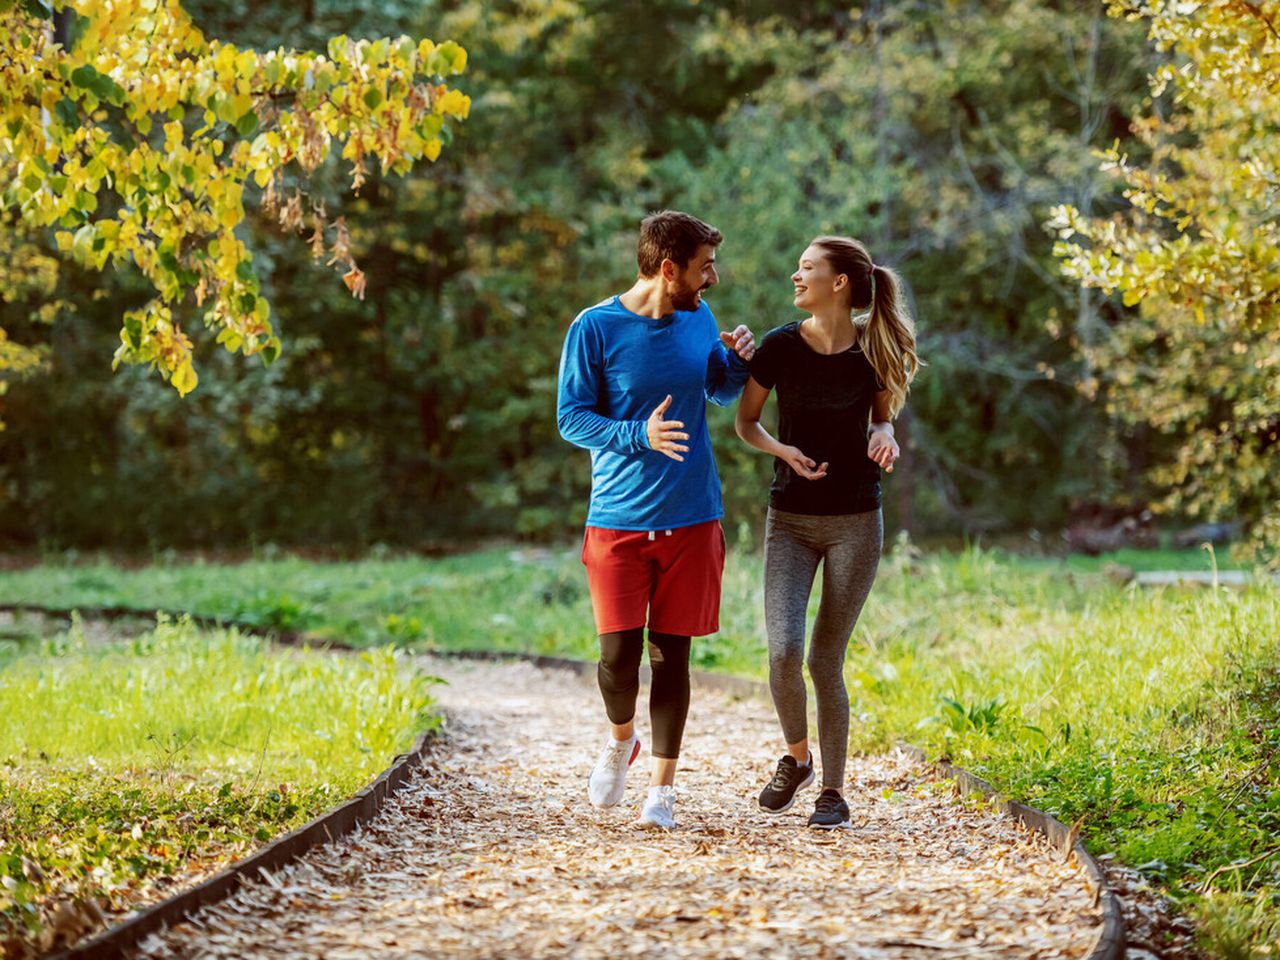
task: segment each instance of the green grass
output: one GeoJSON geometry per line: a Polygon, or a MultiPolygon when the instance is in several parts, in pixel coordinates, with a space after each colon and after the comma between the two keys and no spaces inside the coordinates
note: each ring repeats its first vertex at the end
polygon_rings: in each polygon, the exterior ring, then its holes
{"type": "Polygon", "coordinates": [[[1163,570],[1184,571],[1241,570],[1246,566],[1233,558],[1229,550],[1204,547],[1196,549],[1148,549],[1126,548],[1095,556],[1072,554],[1062,558],[1047,559],[1038,562],[1049,567],[1056,566],[1077,572],[1105,572],[1108,567],[1126,567],[1135,572],[1159,571],[1163,570]]]}
{"type": "MultiPolygon", "coordinates": [[[[1135,568],[1211,569],[1215,558],[1202,551],[1066,559],[1028,559],[974,547],[952,554],[923,555],[901,542],[888,554],[851,646],[848,667],[854,723],[853,747],[873,751],[904,739],[951,758],[1013,796],[1082,826],[1091,849],[1116,853],[1201,917],[1213,950],[1230,955],[1233,943],[1264,943],[1280,885],[1280,856],[1267,857],[1280,835],[1280,608],[1275,589],[1145,588],[1117,583],[1107,575],[1108,563],[1135,568]]],[[[181,608],[368,645],[395,643],[427,648],[482,648],[594,657],[589,600],[576,551],[488,551],[439,560],[379,559],[332,565],[285,559],[228,566],[167,564],[126,572],[106,564],[51,565],[0,574],[0,601],[181,608]]],[[[767,675],[759,557],[747,549],[730,550],[719,635],[694,641],[695,665],[759,678],[767,675]]]]}
{"type": "Polygon", "coordinates": [[[145,609],[178,609],[265,628],[306,630],[314,637],[370,647],[384,644],[562,651],[590,654],[594,638],[581,628],[591,611],[580,566],[560,553],[494,551],[433,561],[417,559],[368,560],[349,563],[316,563],[295,559],[253,561],[237,565],[163,564],[125,571],[103,562],[0,572],[0,600],[84,607],[122,605],[145,609]]]}
{"type": "Polygon", "coordinates": [[[107,642],[89,642],[77,625],[55,637],[23,639],[12,630],[0,649],[9,648],[0,661],[0,745],[0,938],[36,939],[56,904],[92,896],[118,910],[171,884],[175,876],[220,865],[349,797],[412,743],[415,734],[433,724],[428,679],[414,671],[390,647],[342,657],[308,650],[275,651],[264,641],[233,631],[200,631],[188,623],[162,620],[152,631],[107,642]]]}

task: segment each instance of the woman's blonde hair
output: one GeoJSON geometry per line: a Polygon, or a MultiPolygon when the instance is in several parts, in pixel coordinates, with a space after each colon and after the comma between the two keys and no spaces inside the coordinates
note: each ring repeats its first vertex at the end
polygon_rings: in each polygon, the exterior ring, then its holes
{"type": "Polygon", "coordinates": [[[810,244],[819,249],[837,274],[845,274],[849,279],[852,309],[859,312],[870,308],[865,324],[858,324],[860,347],[867,357],[880,381],[890,393],[890,416],[896,416],[904,406],[911,382],[923,362],[917,357],[915,324],[903,297],[899,277],[893,269],[875,264],[865,246],[853,238],[822,235],[810,244]]]}

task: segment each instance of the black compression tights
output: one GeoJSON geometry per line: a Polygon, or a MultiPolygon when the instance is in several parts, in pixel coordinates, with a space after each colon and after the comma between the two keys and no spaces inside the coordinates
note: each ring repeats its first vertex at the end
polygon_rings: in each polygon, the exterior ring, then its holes
{"type": "MultiPolygon", "coordinates": [[[[664,634],[650,630],[649,635],[649,660],[652,674],[650,698],[650,716],[652,731],[652,755],[657,758],[678,759],[689,703],[689,673],[690,637],[664,634]]],[[[644,628],[600,635],[601,658],[597,670],[598,681],[609,719],[613,724],[625,724],[634,718],[639,682],[639,669],[644,642],[644,628]]]]}

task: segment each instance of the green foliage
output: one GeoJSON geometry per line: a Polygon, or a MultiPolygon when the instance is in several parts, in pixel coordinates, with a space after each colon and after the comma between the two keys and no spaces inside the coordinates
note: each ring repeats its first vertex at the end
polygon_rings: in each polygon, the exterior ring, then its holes
{"type": "Polygon", "coordinates": [[[388,648],[346,658],[306,651],[274,652],[261,641],[231,631],[207,632],[161,618],[153,631],[110,641],[89,640],[78,626],[0,659],[0,805],[0,936],[35,937],[58,902],[93,898],[117,912],[160,893],[189,871],[214,869],[277,834],[296,826],[349,796],[409,745],[414,734],[435,723],[426,679],[388,648]]]}
{"type": "MultiPolygon", "coordinates": [[[[470,52],[467,75],[477,108],[429,174],[370,180],[351,201],[348,172],[331,159],[309,175],[312,200],[342,211],[369,284],[366,301],[324,294],[308,252],[249,204],[241,234],[288,350],[266,370],[208,352],[199,389],[182,406],[129,371],[110,379],[101,358],[117,345],[98,318],[135,309],[151,295],[139,278],[64,271],[58,295],[67,301],[48,375],[11,390],[0,467],[0,531],[47,546],[154,547],[251,543],[420,545],[498,533],[542,540],[575,528],[586,514],[587,454],[567,448],[553,426],[555,375],[563,333],[574,314],[631,281],[636,224],[647,210],[668,204],[692,209],[726,231],[724,283],[709,298],[725,326],[747,321],[758,333],[793,316],[785,283],[797,253],[817,230],[857,232],[909,278],[930,365],[909,404],[905,467],[888,480],[890,521],[916,530],[1058,525],[1074,498],[1141,497],[1141,490],[1120,490],[1126,462],[1084,400],[1069,389],[1077,324],[1094,324],[1095,300],[1053,277],[1050,242],[1039,226],[1064,193],[1106,207],[1105,179],[1087,153],[1124,130],[1149,61],[1137,28],[1032,0],[991,8],[933,0],[850,9],[846,4],[667,0],[643,6],[578,2],[379,4],[359,11],[331,0],[304,5],[188,3],[198,28],[244,48],[274,49],[282,35],[319,49],[331,35],[451,35],[470,52]],[[1061,339],[1044,337],[1046,319],[1061,339]]],[[[769,463],[733,436],[730,411],[712,410],[713,432],[731,518],[759,527],[769,463]]],[[[197,349],[212,336],[188,329],[197,349]]]]}
{"type": "MultiPolygon", "coordinates": [[[[899,269],[908,285],[919,328],[921,355],[931,364],[915,382],[903,427],[905,467],[887,480],[889,521],[913,529],[978,531],[1006,525],[1046,527],[1061,521],[1072,499],[1106,500],[1141,494],[1119,489],[1127,462],[1109,441],[1107,420],[1070,388],[1076,371],[1071,340],[1094,336],[1099,298],[1055,281],[1052,242],[1039,226],[1065,192],[1086,206],[1110,204],[1106,180],[1090,159],[1090,149],[1108,144],[1137,107],[1146,64],[1139,31],[1108,22],[1101,8],[1023,1],[986,6],[939,3],[867,4],[852,20],[788,38],[805,53],[782,62],[770,79],[721,124],[723,140],[706,158],[677,151],[661,162],[666,200],[694,209],[725,230],[724,283],[711,300],[725,317],[745,318],[761,331],[794,318],[788,277],[808,239],[823,233],[851,233],[867,242],[874,257],[899,269]]],[[[759,456],[729,442],[722,451],[731,514],[741,515],[760,501],[765,468],[759,456]]]]}
{"type": "Polygon", "coordinates": [[[940,700],[940,718],[954,733],[962,733],[972,731],[989,734],[994,732],[999,724],[1004,705],[1003,700],[999,697],[983,702],[966,705],[950,696],[942,696],[940,700]]]}
{"type": "Polygon", "coordinates": [[[1103,164],[1123,185],[1131,207],[1121,215],[1101,219],[1068,203],[1053,218],[1065,271],[1088,287],[1119,295],[1126,310],[1105,339],[1084,345],[1098,376],[1084,381],[1085,390],[1104,398],[1109,414],[1167,437],[1168,452],[1151,465],[1151,476],[1165,493],[1164,508],[1188,515],[1241,520],[1250,526],[1255,549],[1280,564],[1280,442],[1280,315],[1275,308],[1280,282],[1275,268],[1280,231],[1274,215],[1275,175],[1280,146],[1275,130],[1280,110],[1274,79],[1280,64],[1280,36],[1268,5],[1223,1],[1194,4],[1154,0],[1142,4],[1110,3],[1111,14],[1145,22],[1152,42],[1169,55],[1151,79],[1152,107],[1133,127],[1136,143],[1116,143],[1102,154],[1103,164]]]}
{"type": "Polygon", "coordinates": [[[229,617],[237,623],[252,627],[283,631],[296,631],[305,629],[317,622],[316,610],[286,594],[282,594],[269,590],[263,590],[234,604],[229,617]]]}
{"type": "Polygon", "coordinates": [[[1280,942],[1280,890],[1264,887],[1256,890],[1214,890],[1195,906],[1194,912],[1201,939],[1210,955],[1228,960],[1258,960],[1274,955],[1276,944],[1280,942]]]}
{"type": "MultiPolygon", "coordinates": [[[[856,633],[862,642],[850,650],[851,708],[863,721],[854,728],[853,745],[871,750],[903,736],[995,783],[1002,792],[1048,811],[1069,824],[1083,818],[1085,838],[1093,850],[1114,851],[1176,898],[1195,902],[1213,871],[1266,854],[1280,828],[1280,716],[1276,664],[1280,657],[1280,599],[1265,580],[1246,590],[1120,588],[1096,572],[1074,572],[1046,563],[1014,563],[994,553],[972,549],[950,560],[916,556],[900,547],[888,557],[856,633]]],[[[1246,891],[1266,899],[1280,877],[1280,865],[1264,857],[1242,876],[1246,891]]],[[[1207,890],[1224,891],[1236,883],[1233,871],[1213,875],[1207,890]]]]}

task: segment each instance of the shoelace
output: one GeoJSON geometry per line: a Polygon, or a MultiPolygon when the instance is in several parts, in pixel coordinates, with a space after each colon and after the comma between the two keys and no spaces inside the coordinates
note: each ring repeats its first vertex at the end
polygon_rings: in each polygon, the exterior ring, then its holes
{"type": "Polygon", "coordinates": [[[815,806],[816,813],[830,813],[838,811],[842,799],[837,795],[822,793],[817,799],[815,806]]]}
{"type": "Polygon", "coordinates": [[[770,784],[771,788],[777,790],[785,789],[793,777],[799,774],[799,766],[789,766],[784,759],[778,762],[777,768],[774,776],[770,784]]]}
{"type": "Polygon", "coordinates": [[[615,774],[626,765],[626,760],[632,747],[632,740],[616,745],[607,745],[602,753],[599,763],[615,774]]]}
{"type": "Polygon", "coordinates": [[[660,791],[657,795],[656,800],[658,805],[668,813],[672,815],[674,811],[675,795],[674,791],[660,791]]]}

